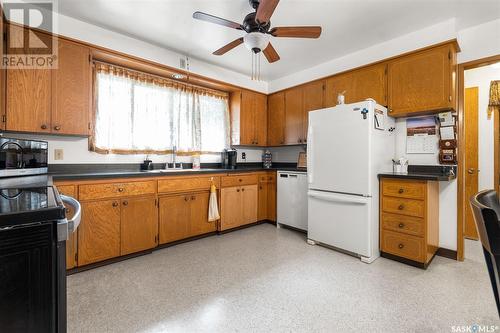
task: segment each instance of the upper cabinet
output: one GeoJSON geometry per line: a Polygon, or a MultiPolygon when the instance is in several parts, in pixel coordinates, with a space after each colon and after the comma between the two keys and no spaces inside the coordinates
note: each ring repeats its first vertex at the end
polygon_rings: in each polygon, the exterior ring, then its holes
{"type": "MultiPolygon", "coordinates": [[[[8,69],[6,75],[6,100],[4,121],[6,130],[25,132],[76,135],[89,135],[89,118],[91,99],[91,78],[90,51],[88,47],[64,40],[58,39],[58,69],[8,69]]],[[[48,39],[52,36],[45,34],[38,34],[39,39],[48,39]]]]}
{"type": "Polygon", "coordinates": [[[396,117],[455,109],[456,99],[456,54],[457,50],[455,42],[448,44],[405,55],[388,62],[388,102],[389,114],[396,117]]]}
{"type": "Polygon", "coordinates": [[[287,145],[302,144],[303,127],[303,123],[304,119],[303,114],[303,102],[304,98],[303,89],[300,87],[296,87],[285,91],[285,124],[284,128],[285,138],[285,144],[287,145]]]}
{"type": "Polygon", "coordinates": [[[231,141],[233,145],[244,145],[267,146],[267,95],[245,90],[230,93],[231,125],[231,141]]]}
{"type": "Polygon", "coordinates": [[[52,133],[80,135],[88,134],[89,124],[89,117],[91,101],[91,76],[90,51],[87,47],[71,42],[60,39],[58,45],[59,50],[58,55],[59,59],[58,64],[58,68],[53,72],[52,117],[52,133]]]}
{"type": "Polygon", "coordinates": [[[280,92],[268,96],[268,146],[277,146],[285,144],[285,92],[280,92]]]}
{"type": "Polygon", "coordinates": [[[368,66],[358,69],[330,77],[326,81],[325,106],[330,107],[337,105],[337,98],[340,93],[344,93],[345,99],[345,103],[353,103],[362,101],[368,98],[374,99],[378,104],[387,106],[387,64],[382,63],[368,66]]]}
{"type": "Polygon", "coordinates": [[[301,139],[302,137],[302,143],[307,143],[308,119],[308,115],[310,111],[316,110],[324,108],[325,104],[325,81],[315,81],[302,86],[303,92],[303,125],[301,139]]]}

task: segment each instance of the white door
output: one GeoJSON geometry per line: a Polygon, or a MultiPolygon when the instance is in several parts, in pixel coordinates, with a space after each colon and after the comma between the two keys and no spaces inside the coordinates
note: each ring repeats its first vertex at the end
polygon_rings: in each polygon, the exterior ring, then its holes
{"type": "Polygon", "coordinates": [[[339,106],[332,108],[309,112],[308,145],[307,149],[309,189],[365,195],[371,195],[369,178],[370,170],[370,133],[372,122],[373,105],[367,102],[339,106]],[[363,114],[364,109],[369,113],[363,114]]]}
{"type": "Polygon", "coordinates": [[[310,190],[308,193],[308,238],[312,240],[366,257],[372,257],[371,253],[370,224],[371,198],[310,190]]]}

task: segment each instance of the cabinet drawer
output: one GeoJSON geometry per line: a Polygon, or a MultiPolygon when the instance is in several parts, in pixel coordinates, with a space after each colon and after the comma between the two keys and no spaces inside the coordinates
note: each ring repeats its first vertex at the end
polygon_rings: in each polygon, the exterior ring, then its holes
{"type": "Polygon", "coordinates": [[[202,191],[209,190],[213,180],[213,182],[218,189],[221,177],[209,176],[200,176],[196,177],[183,177],[167,178],[158,180],[158,193],[176,193],[196,191],[202,191]]]}
{"type": "Polygon", "coordinates": [[[143,181],[141,182],[115,183],[92,184],[80,185],[79,188],[79,200],[85,200],[131,196],[152,194],[156,194],[156,181],[143,181]]]}
{"type": "Polygon", "coordinates": [[[382,207],[384,212],[394,213],[411,216],[422,217],[422,219],[425,215],[425,203],[424,201],[384,196],[382,199],[382,207]]]}
{"type": "Polygon", "coordinates": [[[276,174],[272,173],[274,174],[268,173],[270,174],[260,174],[259,177],[259,182],[262,183],[272,183],[276,181],[276,174]]]}
{"type": "Polygon", "coordinates": [[[244,175],[240,175],[228,176],[222,177],[221,183],[222,187],[228,187],[244,185],[252,185],[257,184],[258,180],[258,175],[256,174],[246,174],[244,175]]]}
{"type": "Polygon", "coordinates": [[[404,198],[421,199],[425,199],[425,192],[426,186],[425,182],[412,181],[394,180],[384,179],[382,183],[382,191],[383,195],[400,197],[404,198]]]}
{"type": "Polygon", "coordinates": [[[382,232],[381,243],[381,250],[385,252],[419,262],[425,262],[425,246],[424,239],[419,237],[407,235],[390,231],[385,230],[382,232]]]}
{"type": "Polygon", "coordinates": [[[386,213],[382,213],[381,220],[381,224],[383,229],[419,236],[424,236],[424,220],[420,218],[402,215],[392,214],[386,213]]]}

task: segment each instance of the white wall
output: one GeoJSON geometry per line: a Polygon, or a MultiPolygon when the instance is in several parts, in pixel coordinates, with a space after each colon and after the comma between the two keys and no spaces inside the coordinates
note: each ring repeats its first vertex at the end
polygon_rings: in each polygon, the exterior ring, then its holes
{"type": "Polygon", "coordinates": [[[490,82],[494,80],[500,80],[500,67],[496,68],[491,66],[482,67],[465,71],[464,76],[464,85],[466,88],[471,87],[478,87],[479,93],[479,101],[478,114],[479,122],[478,143],[479,171],[479,190],[490,189],[494,188],[494,121],[493,116],[489,120],[487,116],[487,109],[489,98],[489,92],[490,82]]]}

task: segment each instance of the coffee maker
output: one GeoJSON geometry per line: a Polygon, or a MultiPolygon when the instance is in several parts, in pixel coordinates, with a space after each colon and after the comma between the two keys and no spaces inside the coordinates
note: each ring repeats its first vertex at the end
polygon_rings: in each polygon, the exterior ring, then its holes
{"type": "Polygon", "coordinates": [[[236,169],[237,163],[237,151],[234,149],[225,149],[221,154],[222,168],[227,169],[236,169]]]}

